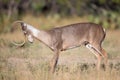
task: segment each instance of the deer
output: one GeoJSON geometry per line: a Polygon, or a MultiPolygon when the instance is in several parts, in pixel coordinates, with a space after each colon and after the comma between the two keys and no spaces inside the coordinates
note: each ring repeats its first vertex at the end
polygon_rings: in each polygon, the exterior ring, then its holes
{"type": "MultiPolygon", "coordinates": [[[[106,34],[105,30],[101,25],[94,23],[89,22],[83,23],[77,23],[66,25],[61,27],[57,27],[47,30],[41,30],[36,28],[31,25],[28,24],[23,21],[16,21],[12,24],[15,24],[20,23],[23,34],[27,37],[28,41],[32,43],[34,42],[34,39],[36,39],[38,40],[50,48],[54,53],[53,57],[50,62],[50,72],[54,73],[55,71],[56,66],[59,58],[60,52],[64,51],[78,47],[82,46],[82,45],[89,49],[96,57],[97,59],[97,64],[96,66],[98,71],[100,68],[100,66],[102,58],[104,58],[104,63],[106,66],[107,62],[107,52],[103,49],[102,44],[103,40],[104,41],[106,34]]],[[[24,42],[19,45],[23,45],[26,41],[24,41],[24,42]]]]}

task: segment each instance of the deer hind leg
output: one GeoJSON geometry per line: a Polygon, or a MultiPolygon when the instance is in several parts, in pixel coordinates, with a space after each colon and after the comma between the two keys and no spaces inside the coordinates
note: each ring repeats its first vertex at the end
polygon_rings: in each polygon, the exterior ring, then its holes
{"type": "Polygon", "coordinates": [[[97,70],[101,69],[100,68],[101,60],[102,57],[100,53],[99,54],[100,50],[99,52],[98,49],[94,47],[90,44],[89,43],[85,45],[97,58],[97,70]]]}
{"type": "Polygon", "coordinates": [[[54,74],[55,70],[58,60],[59,56],[59,52],[57,51],[55,51],[55,53],[50,63],[50,70],[52,74],[53,72],[54,74]]]}
{"type": "Polygon", "coordinates": [[[98,46],[94,46],[94,47],[97,51],[104,59],[104,69],[106,69],[107,61],[107,56],[108,58],[106,51],[100,46],[102,45],[96,45],[98,46]]]}
{"type": "Polygon", "coordinates": [[[106,69],[108,61],[108,56],[106,51],[102,48],[101,49],[101,53],[103,54],[104,60],[105,69],[106,69]]]}

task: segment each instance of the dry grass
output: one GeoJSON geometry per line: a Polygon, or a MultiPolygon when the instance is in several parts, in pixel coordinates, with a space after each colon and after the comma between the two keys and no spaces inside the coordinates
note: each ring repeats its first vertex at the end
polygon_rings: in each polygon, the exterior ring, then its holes
{"type": "MultiPolygon", "coordinates": [[[[107,36],[105,40],[103,45],[109,55],[109,63],[108,68],[105,72],[103,69],[103,67],[101,64],[101,70],[98,72],[97,72],[95,67],[96,59],[92,53],[87,49],[84,47],[82,47],[66,51],[61,53],[57,68],[55,74],[50,74],[49,71],[49,62],[53,55],[52,51],[47,47],[43,44],[37,41],[34,42],[34,44],[26,43],[24,48],[16,48],[11,42],[12,40],[19,41],[23,40],[23,35],[18,31],[14,33],[1,34],[0,37],[0,80],[119,80],[120,78],[120,53],[119,55],[120,50],[119,48],[120,42],[119,38],[120,30],[112,31],[108,30],[110,31],[107,31],[107,36]],[[16,37],[17,35],[17,39],[16,37]]],[[[31,16],[23,18],[23,20],[35,26],[44,25],[36,28],[45,29],[49,28],[49,25],[56,26],[64,25],[67,24],[82,21],[80,20],[86,21],[85,19],[77,18],[71,18],[67,19],[67,18],[60,20],[62,19],[58,18],[51,20],[51,18],[49,17],[45,19],[46,18],[35,18],[31,16]],[[30,20],[31,18],[32,20],[32,21],[30,20]]]]}

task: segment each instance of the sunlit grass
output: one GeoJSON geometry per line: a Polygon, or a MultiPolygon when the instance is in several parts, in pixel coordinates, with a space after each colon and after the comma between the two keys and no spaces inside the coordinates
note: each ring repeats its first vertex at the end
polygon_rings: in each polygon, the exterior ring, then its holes
{"type": "MultiPolygon", "coordinates": [[[[52,74],[48,71],[50,70],[49,63],[53,55],[53,52],[47,47],[43,44],[38,41],[35,40],[34,44],[26,43],[24,47],[20,48],[17,47],[12,44],[11,41],[17,41],[19,42],[23,40],[24,38],[22,33],[20,32],[22,31],[17,31],[13,33],[9,33],[3,34],[0,35],[0,80],[89,80],[119,80],[120,78],[120,53],[119,55],[120,50],[119,48],[120,42],[119,38],[120,30],[113,31],[109,30],[107,33],[106,38],[103,44],[104,49],[108,52],[109,56],[109,61],[108,68],[105,72],[102,65],[101,64],[101,69],[98,73],[96,70],[96,59],[95,57],[89,50],[82,46],[79,48],[74,49],[63,52],[60,53],[60,57],[58,63],[55,73],[56,74],[52,74]]],[[[40,29],[50,29],[50,28],[78,22],[86,21],[88,20],[77,18],[72,18],[66,19],[68,18],[63,19],[59,18],[59,17],[53,20],[50,20],[53,18],[49,17],[42,17],[36,18],[31,16],[27,16],[23,18],[23,22],[24,21],[40,29]]]]}

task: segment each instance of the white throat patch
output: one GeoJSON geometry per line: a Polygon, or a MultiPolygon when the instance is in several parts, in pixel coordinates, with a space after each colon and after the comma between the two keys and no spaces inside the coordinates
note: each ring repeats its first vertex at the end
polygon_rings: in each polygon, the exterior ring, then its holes
{"type": "Polygon", "coordinates": [[[34,37],[38,37],[38,33],[41,32],[39,30],[30,25],[26,24],[27,25],[27,29],[28,29],[32,32],[34,37]]]}

